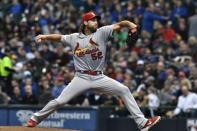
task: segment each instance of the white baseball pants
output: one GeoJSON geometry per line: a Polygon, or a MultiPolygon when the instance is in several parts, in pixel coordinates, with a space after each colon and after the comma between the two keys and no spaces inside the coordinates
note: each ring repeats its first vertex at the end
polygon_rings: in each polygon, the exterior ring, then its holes
{"type": "Polygon", "coordinates": [[[109,78],[109,77],[102,74],[101,75],[93,76],[88,75],[84,74],[76,73],[76,74],[72,81],[65,88],[62,92],[59,97],[55,99],[50,101],[43,109],[38,112],[34,113],[34,114],[31,118],[39,123],[40,122],[45,118],[49,116],[54,111],[65,104],[70,100],[76,96],[79,95],[84,92],[90,90],[95,90],[102,93],[110,94],[118,96],[120,96],[124,102],[124,103],[131,114],[133,118],[137,124],[139,128],[142,128],[145,124],[147,120],[144,116],[142,112],[140,110],[135,100],[130,91],[127,87],[113,79],[109,78]]]}

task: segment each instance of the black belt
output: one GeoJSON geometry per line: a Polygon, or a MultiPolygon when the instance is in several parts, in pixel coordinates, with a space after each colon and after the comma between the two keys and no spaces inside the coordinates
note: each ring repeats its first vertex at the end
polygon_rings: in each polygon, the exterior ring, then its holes
{"type": "Polygon", "coordinates": [[[102,71],[98,71],[86,70],[77,70],[76,72],[82,73],[82,74],[95,75],[99,75],[104,73],[102,71]]]}

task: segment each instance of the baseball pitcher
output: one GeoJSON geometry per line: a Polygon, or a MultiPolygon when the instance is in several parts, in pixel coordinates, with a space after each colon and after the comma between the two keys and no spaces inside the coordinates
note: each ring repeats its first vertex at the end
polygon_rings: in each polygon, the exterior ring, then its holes
{"type": "Polygon", "coordinates": [[[135,100],[130,91],[127,87],[115,80],[114,80],[103,74],[103,69],[105,64],[106,50],[106,46],[107,42],[112,35],[113,31],[119,30],[124,27],[129,28],[130,32],[135,33],[137,30],[137,26],[133,23],[129,21],[125,20],[115,24],[104,26],[98,29],[98,20],[102,17],[95,15],[95,12],[88,12],[82,15],[82,22],[79,33],[75,33],[67,35],[56,34],[42,35],[38,35],[36,38],[36,42],[39,43],[46,40],[53,41],[62,42],[66,43],[70,45],[72,49],[74,62],[76,72],[73,79],[56,99],[52,100],[41,110],[35,113],[27,122],[27,127],[34,127],[47,117],[57,109],[65,104],[70,100],[80,94],[90,89],[92,90],[96,90],[102,93],[110,94],[120,96],[124,102],[127,108],[132,115],[136,123],[141,131],[147,131],[151,127],[157,123],[161,119],[160,115],[149,119],[145,118],[143,114],[140,110],[135,100]]]}

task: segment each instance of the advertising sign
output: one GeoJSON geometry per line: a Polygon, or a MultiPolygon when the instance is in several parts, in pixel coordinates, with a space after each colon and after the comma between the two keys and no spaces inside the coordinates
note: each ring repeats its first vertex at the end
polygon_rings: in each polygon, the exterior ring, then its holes
{"type": "MultiPolygon", "coordinates": [[[[47,118],[42,121],[39,125],[39,127],[52,127],[57,128],[76,129],[86,131],[95,131],[96,129],[96,109],[87,109],[89,110],[74,108],[72,109],[64,109],[58,110],[56,111],[47,118]]],[[[10,108],[9,111],[9,125],[25,125],[27,120],[31,117],[36,110],[28,109],[18,109],[10,108]]]]}
{"type": "Polygon", "coordinates": [[[4,126],[8,124],[7,121],[8,123],[8,112],[6,108],[2,108],[2,110],[0,107],[0,118],[1,116],[0,121],[0,126],[4,126]]]}

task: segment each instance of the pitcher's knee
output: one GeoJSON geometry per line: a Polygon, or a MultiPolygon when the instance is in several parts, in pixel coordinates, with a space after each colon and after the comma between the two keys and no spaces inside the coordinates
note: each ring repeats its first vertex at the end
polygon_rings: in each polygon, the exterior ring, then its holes
{"type": "Polygon", "coordinates": [[[61,99],[61,100],[57,98],[55,99],[54,99],[58,104],[58,106],[61,106],[67,103],[67,100],[66,99],[64,100],[61,99]]]}
{"type": "Polygon", "coordinates": [[[128,87],[124,86],[121,88],[121,95],[123,95],[129,93],[130,93],[130,91],[128,87]]]}
{"type": "Polygon", "coordinates": [[[61,104],[57,99],[54,99],[50,101],[53,102],[56,107],[62,106],[61,105],[61,104]]]}

